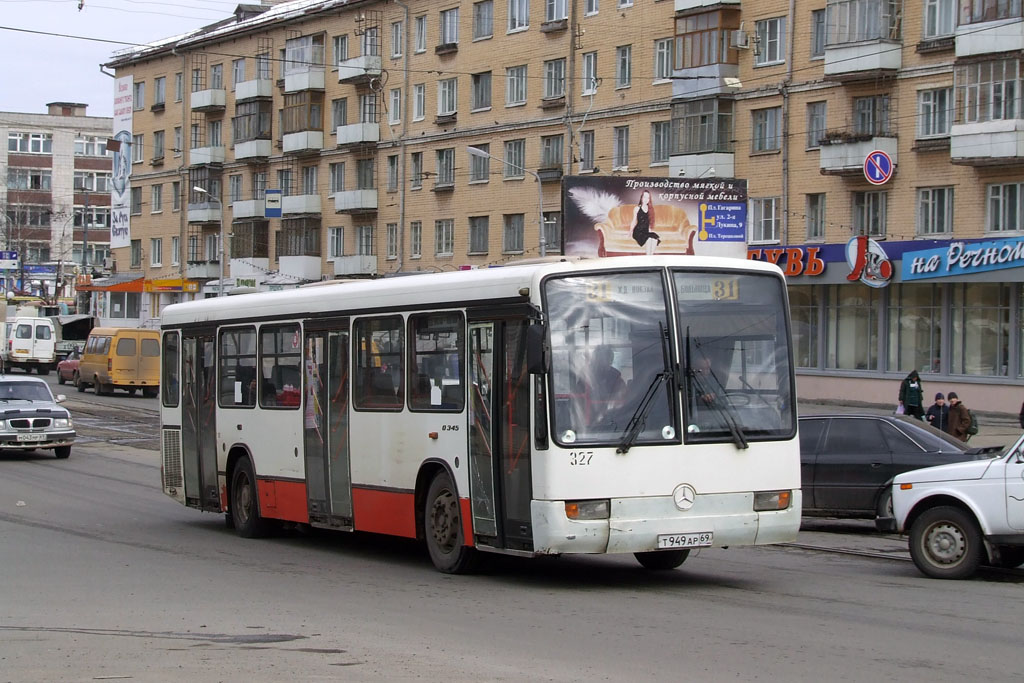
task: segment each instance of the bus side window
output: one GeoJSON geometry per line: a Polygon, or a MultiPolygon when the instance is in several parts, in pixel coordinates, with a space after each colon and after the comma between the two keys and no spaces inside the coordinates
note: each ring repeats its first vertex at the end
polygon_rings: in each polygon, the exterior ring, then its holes
{"type": "Polygon", "coordinates": [[[404,337],[403,332],[404,322],[401,316],[389,316],[380,318],[363,318],[356,321],[353,328],[353,353],[355,357],[355,366],[353,392],[353,405],[358,410],[401,410],[404,404],[404,337]]]}
{"type": "Polygon", "coordinates": [[[421,410],[461,412],[465,404],[465,322],[461,312],[440,312],[411,315],[409,319],[409,332],[411,341],[410,368],[410,383],[413,388],[410,400],[410,410],[421,410]]]}
{"type": "Polygon", "coordinates": [[[260,329],[259,367],[263,369],[260,379],[259,400],[260,406],[266,408],[284,408],[297,409],[301,403],[301,336],[298,324],[266,325],[260,329]]]}

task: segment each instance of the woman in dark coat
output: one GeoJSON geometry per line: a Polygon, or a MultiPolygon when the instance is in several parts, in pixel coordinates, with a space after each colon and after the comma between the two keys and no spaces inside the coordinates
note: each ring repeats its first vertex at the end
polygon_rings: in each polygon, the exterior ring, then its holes
{"type": "Polygon", "coordinates": [[[905,414],[914,416],[919,419],[923,419],[924,414],[923,399],[923,388],[921,380],[916,370],[912,370],[901,383],[898,397],[899,403],[904,409],[905,414]]]}
{"type": "Polygon", "coordinates": [[[650,191],[643,190],[637,205],[634,210],[634,215],[631,224],[631,235],[640,247],[645,247],[646,255],[653,255],[656,246],[660,244],[660,236],[649,229],[654,218],[654,207],[650,191]]]}

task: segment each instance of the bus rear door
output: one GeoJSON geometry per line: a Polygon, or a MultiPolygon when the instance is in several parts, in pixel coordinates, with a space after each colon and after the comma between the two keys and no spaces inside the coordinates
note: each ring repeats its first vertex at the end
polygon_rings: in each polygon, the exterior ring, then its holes
{"type": "Polygon", "coordinates": [[[182,403],[182,464],[185,487],[186,505],[210,511],[222,511],[218,488],[218,479],[216,441],[216,377],[214,333],[210,332],[187,332],[183,334],[182,403]]]}

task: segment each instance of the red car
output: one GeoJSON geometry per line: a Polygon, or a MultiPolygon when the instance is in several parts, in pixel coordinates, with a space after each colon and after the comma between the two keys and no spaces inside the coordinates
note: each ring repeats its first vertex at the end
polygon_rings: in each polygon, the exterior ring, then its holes
{"type": "Polygon", "coordinates": [[[77,347],[70,352],[66,358],[58,363],[57,368],[57,380],[60,385],[70,382],[77,385],[79,365],[81,356],[81,351],[77,347]]]}

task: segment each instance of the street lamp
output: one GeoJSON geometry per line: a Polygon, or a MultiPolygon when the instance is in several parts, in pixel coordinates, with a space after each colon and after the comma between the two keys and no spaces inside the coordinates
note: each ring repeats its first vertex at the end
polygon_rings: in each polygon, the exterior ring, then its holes
{"type": "Polygon", "coordinates": [[[539,246],[539,252],[541,257],[546,257],[546,239],[543,212],[543,204],[541,180],[539,175],[535,172],[526,168],[517,166],[500,157],[493,155],[486,151],[477,147],[471,146],[467,146],[467,150],[470,155],[485,158],[490,158],[534,176],[537,182],[538,192],[539,246]]]}
{"type": "Polygon", "coordinates": [[[220,275],[218,285],[218,297],[224,297],[225,260],[224,257],[224,233],[223,208],[221,200],[213,195],[204,188],[197,186],[193,186],[193,191],[206,195],[209,199],[217,202],[220,212],[218,221],[219,227],[219,267],[220,275]]]}

